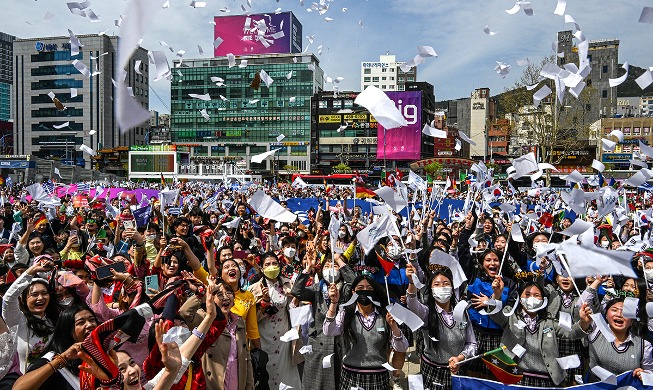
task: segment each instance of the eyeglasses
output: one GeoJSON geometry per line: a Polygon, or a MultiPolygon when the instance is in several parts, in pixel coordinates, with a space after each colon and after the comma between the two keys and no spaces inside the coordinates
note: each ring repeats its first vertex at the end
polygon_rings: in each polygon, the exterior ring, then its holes
{"type": "Polygon", "coordinates": [[[230,292],[224,293],[218,292],[214,292],[214,296],[221,300],[224,300],[228,298],[232,299],[234,298],[234,294],[230,292]]]}

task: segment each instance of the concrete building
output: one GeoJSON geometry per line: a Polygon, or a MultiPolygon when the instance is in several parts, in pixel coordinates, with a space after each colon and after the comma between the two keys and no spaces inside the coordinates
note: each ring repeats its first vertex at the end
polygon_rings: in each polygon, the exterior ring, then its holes
{"type": "Polygon", "coordinates": [[[471,107],[469,131],[468,135],[477,145],[470,145],[470,155],[472,159],[476,159],[481,158],[485,159],[489,156],[489,152],[487,144],[488,136],[488,123],[494,122],[496,107],[495,100],[490,97],[490,92],[489,88],[479,88],[472,91],[470,102],[471,107]]]}
{"type": "Polygon", "coordinates": [[[641,116],[648,117],[653,117],[653,96],[645,96],[647,97],[642,97],[640,98],[639,107],[639,112],[641,116]]]}
{"type": "Polygon", "coordinates": [[[284,173],[286,166],[307,174],[310,168],[311,134],[311,97],[323,89],[323,72],[315,55],[307,54],[275,54],[239,56],[238,60],[247,60],[247,66],[230,66],[227,57],[207,59],[185,59],[174,63],[171,97],[171,139],[179,158],[180,169],[187,173],[198,172],[196,165],[217,166],[227,157],[237,162],[239,168],[265,175],[284,173]],[[250,85],[260,70],[264,70],[274,81],[268,88],[262,81],[257,90],[250,85]],[[275,156],[260,163],[251,163],[251,156],[278,149],[275,156]],[[188,94],[208,94],[212,97],[211,102],[192,98],[188,94]],[[224,81],[210,81],[216,76],[224,81]],[[207,120],[202,115],[201,110],[206,110],[207,120]]]}
{"type": "Polygon", "coordinates": [[[13,41],[17,38],[8,34],[0,32],[0,121],[8,122],[11,117],[11,96],[13,77],[13,41]]]}
{"type": "MultiPolygon", "coordinates": [[[[587,84],[586,89],[592,93],[589,99],[589,105],[586,109],[586,118],[585,123],[591,123],[601,118],[613,117],[617,110],[617,87],[609,87],[609,78],[616,78],[625,72],[619,64],[619,40],[615,39],[589,40],[588,57],[592,71],[585,80],[587,84]]],[[[564,53],[564,57],[558,58],[559,66],[572,62],[578,65],[578,49],[573,41],[574,37],[572,31],[568,30],[558,32],[558,52],[564,53]]],[[[569,98],[574,98],[568,95],[569,98]]]]}
{"type": "MultiPolygon", "coordinates": [[[[615,117],[637,117],[642,116],[642,104],[643,100],[648,98],[632,97],[618,97],[617,102],[615,117]]],[[[652,103],[653,106],[653,100],[652,103]]]]}
{"type": "Polygon", "coordinates": [[[607,164],[610,164],[612,169],[628,169],[630,165],[630,161],[639,150],[639,142],[649,145],[653,145],[653,118],[645,117],[637,118],[609,118],[601,120],[602,137],[609,138],[608,134],[614,130],[619,130],[624,133],[624,142],[618,142],[613,151],[606,151],[600,146],[601,161],[607,164]]]}
{"type": "Polygon", "coordinates": [[[361,63],[361,91],[365,90],[369,85],[373,85],[384,91],[406,91],[406,83],[417,81],[417,67],[413,67],[407,72],[401,71],[400,66],[406,62],[396,62],[396,55],[387,54],[380,56],[379,62],[371,62],[367,61],[361,63]]]}
{"type": "Polygon", "coordinates": [[[510,140],[511,124],[509,119],[495,119],[490,125],[488,136],[488,147],[490,154],[490,158],[501,157],[506,157],[509,155],[510,147],[510,140]]]}
{"type": "MultiPolygon", "coordinates": [[[[79,40],[83,46],[77,55],[71,57],[70,36],[18,39],[14,40],[14,89],[12,103],[15,154],[58,159],[63,163],[91,167],[90,158],[78,149],[83,144],[95,150],[123,146],[143,144],[145,132],[149,127],[148,123],[121,133],[115,118],[115,95],[112,80],[116,73],[118,36],[79,35],[79,40]],[[84,76],[73,64],[74,59],[86,66],[91,76],[84,76]],[[66,109],[59,109],[48,94],[53,93],[66,109]]],[[[148,55],[145,49],[138,47],[126,68],[126,80],[138,102],[147,109],[149,105],[148,55]],[[134,68],[136,60],[142,63],[141,74],[137,74],[134,68]]]]}
{"type": "MultiPolygon", "coordinates": [[[[355,104],[354,101],[360,92],[347,91],[336,94],[332,92],[320,92],[313,97],[312,105],[313,127],[311,133],[311,142],[314,147],[311,157],[311,171],[316,174],[331,174],[333,166],[342,163],[347,164],[352,170],[378,177],[385,166],[382,158],[378,158],[383,147],[379,142],[378,123],[368,110],[355,104]]],[[[420,91],[421,120],[418,126],[420,130],[425,123],[430,123],[433,119],[433,111],[435,104],[432,85],[424,82],[406,84],[406,90],[402,94],[407,95],[411,91],[420,91]]],[[[410,163],[417,160],[433,157],[434,147],[434,139],[420,132],[419,156],[412,161],[387,158],[385,163],[389,171],[396,168],[407,169],[410,163]]],[[[392,146],[386,145],[388,152],[392,146]]],[[[400,131],[398,128],[389,131],[400,131]]]]}

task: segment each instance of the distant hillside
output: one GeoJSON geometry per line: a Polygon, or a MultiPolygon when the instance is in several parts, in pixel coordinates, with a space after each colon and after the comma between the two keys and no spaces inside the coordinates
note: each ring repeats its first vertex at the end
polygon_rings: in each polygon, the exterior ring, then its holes
{"type": "Polygon", "coordinates": [[[642,90],[637,84],[635,80],[644,73],[645,69],[636,66],[630,65],[629,68],[629,73],[626,81],[617,87],[617,97],[634,97],[649,96],[653,96],[653,84],[649,85],[646,89],[642,90]]]}

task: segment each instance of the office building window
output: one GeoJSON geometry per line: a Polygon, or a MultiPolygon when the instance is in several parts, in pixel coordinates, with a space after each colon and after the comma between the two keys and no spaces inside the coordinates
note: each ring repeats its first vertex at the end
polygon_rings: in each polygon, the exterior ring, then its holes
{"type": "Polygon", "coordinates": [[[369,68],[365,68],[364,70],[364,74],[371,74],[371,69],[369,68]]]}
{"type": "Polygon", "coordinates": [[[608,71],[608,65],[603,65],[602,69],[602,73],[607,73],[608,71]]]}
{"type": "Polygon", "coordinates": [[[607,98],[608,96],[608,92],[607,90],[603,90],[602,93],[602,98],[607,98]]]}
{"type": "Polygon", "coordinates": [[[379,77],[373,77],[372,80],[372,82],[379,82],[379,77]]]}
{"type": "Polygon", "coordinates": [[[364,77],[364,82],[369,82],[371,81],[371,77],[364,77]]]}

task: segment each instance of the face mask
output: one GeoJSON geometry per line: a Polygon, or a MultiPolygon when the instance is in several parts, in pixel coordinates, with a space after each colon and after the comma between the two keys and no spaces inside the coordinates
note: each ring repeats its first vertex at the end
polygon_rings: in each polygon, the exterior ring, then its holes
{"type": "Polygon", "coordinates": [[[645,268],[644,273],[646,277],[647,281],[652,281],[653,283],[653,269],[646,269],[645,268]]]}
{"type": "Polygon", "coordinates": [[[534,310],[539,308],[542,304],[543,302],[544,301],[533,297],[528,297],[530,298],[521,298],[520,301],[524,309],[529,312],[533,312],[534,310]]]}
{"type": "Polygon", "coordinates": [[[607,241],[602,241],[601,240],[600,245],[603,248],[607,248],[609,246],[609,242],[607,241]]]}
{"type": "Polygon", "coordinates": [[[376,294],[374,291],[364,290],[360,290],[355,292],[358,294],[357,301],[357,302],[364,306],[372,305],[373,301],[378,301],[378,299],[376,299],[376,294]]]}
{"type": "Polygon", "coordinates": [[[544,244],[540,243],[533,243],[533,249],[536,253],[538,249],[538,248],[542,246],[544,244]]]}
{"type": "Polygon", "coordinates": [[[63,307],[68,307],[72,305],[74,300],[73,296],[68,298],[66,298],[60,301],[59,300],[59,305],[61,305],[63,307]]]}
{"type": "Polygon", "coordinates": [[[339,231],[338,233],[338,237],[342,239],[346,237],[346,232],[342,231],[339,231]]]}
{"type": "Polygon", "coordinates": [[[217,222],[218,222],[216,218],[211,218],[210,221],[211,224],[217,224],[217,222]]]}
{"type": "Polygon", "coordinates": [[[153,242],[156,238],[156,235],[147,235],[146,237],[145,235],[145,240],[149,242],[153,242]]]}
{"type": "Polygon", "coordinates": [[[445,303],[449,301],[453,293],[453,291],[452,287],[433,287],[432,289],[432,293],[435,300],[439,303],[445,303]]]}
{"type": "Polygon", "coordinates": [[[393,259],[393,260],[397,259],[401,256],[402,250],[398,245],[394,245],[390,247],[387,252],[389,258],[393,259]]]}
{"type": "Polygon", "coordinates": [[[297,250],[291,247],[288,247],[284,249],[284,256],[287,258],[292,259],[294,258],[297,250]]]}
{"type": "Polygon", "coordinates": [[[278,276],[280,272],[280,267],[277,265],[272,265],[274,266],[269,266],[264,269],[263,272],[266,278],[271,279],[276,279],[278,276]]]}
{"type": "Polygon", "coordinates": [[[340,276],[340,273],[332,268],[327,268],[329,269],[324,269],[322,272],[323,279],[330,283],[334,283],[338,281],[340,276]]]}

